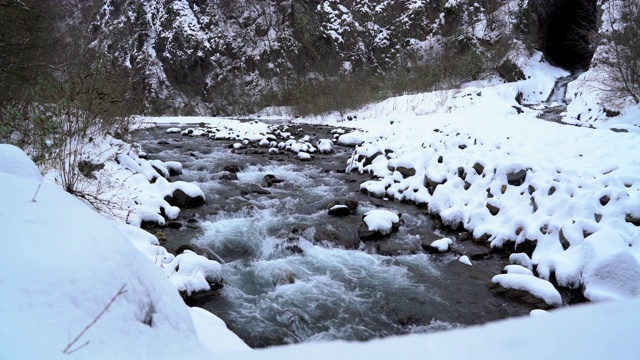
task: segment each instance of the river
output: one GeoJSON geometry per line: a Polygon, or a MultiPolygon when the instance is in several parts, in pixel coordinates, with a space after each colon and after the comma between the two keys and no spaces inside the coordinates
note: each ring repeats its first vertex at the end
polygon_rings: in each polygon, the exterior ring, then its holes
{"type": "MultiPolygon", "coordinates": [[[[152,159],[180,161],[184,168],[183,174],[171,179],[193,182],[203,189],[207,197],[207,204],[196,209],[185,209],[172,227],[147,229],[167,241],[162,243],[170,252],[185,244],[200,248],[223,263],[224,287],[216,292],[194,297],[189,303],[205,308],[218,316],[252,348],[309,341],[346,340],[364,340],[392,335],[443,330],[528,314],[533,305],[497,295],[491,289],[491,277],[499,273],[507,263],[507,254],[493,253],[488,247],[468,241],[455,241],[452,253],[429,255],[420,245],[447,236],[457,239],[460,235],[437,229],[431,216],[416,206],[366,196],[359,191],[359,183],[370,179],[369,175],[343,172],[353,148],[336,146],[332,154],[314,154],[312,161],[302,161],[289,153],[269,154],[268,149],[253,145],[236,151],[231,148],[234,141],[166,134],[166,126],[136,131],[133,140],[141,144],[152,159]],[[402,213],[404,224],[399,231],[382,240],[361,242],[357,232],[365,212],[376,207],[402,213]],[[357,213],[344,217],[328,216],[326,208],[336,198],[348,198],[359,202],[357,213]],[[475,258],[473,267],[458,262],[459,253],[475,258]]],[[[309,136],[314,144],[317,139],[332,137],[330,126],[291,125],[287,130],[297,137],[309,136]]]]}

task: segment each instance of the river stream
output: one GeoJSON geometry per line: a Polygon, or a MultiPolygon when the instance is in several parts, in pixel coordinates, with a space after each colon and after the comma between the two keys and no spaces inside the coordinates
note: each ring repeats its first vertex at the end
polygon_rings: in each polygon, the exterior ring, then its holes
{"type": "MultiPolygon", "coordinates": [[[[252,146],[236,151],[231,148],[232,141],[167,134],[164,127],[136,131],[133,138],[155,159],[181,161],[184,167],[183,174],[171,179],[193,182],[203,189],[207,197],[207,204],[196,209],[185,209],[172,227],[147,229],[167,241],[162,244],[171,252],[185,243],[203,249],[210,257],[223,262],[224,287],[214,292],[194,297],[189,304],[206,308],[224,320],[251,348],[308,341],[345,340],[364,340],[392,335],[442,330],[527,314],[534,306],[494,294],[490,288],[492,276],[498,274],[507,263],[506,255],[491,253],[489,248],[469,241],[455,241],[452,253],[429,255],[420,246],[445,236],[457,238],[459,234],[435,230],[433,221],[426,211],[411,205],[369,197],[359,192],[359,183],[370,179],[367,175],[343,173],[352,148],[336,146],[333,154],[314,154],[312,161],[301,161],[290,153],[268,154],[268,148],[252,146]],[[381,208],[403,214],[404,226],[384,240],[360,242],[357,231],[365,211],[381,208]],[[358,213],[344,217],[328,216],[326,208],[331,200],[348,197],[359,202],[358,213]],[[473,267],[458,262],[459,253],[475,258],[473,267]]],[[[296,125],[287,129],[298,137],[309,135],[313,141],[332,137],[331,127],[296,125]]]]}

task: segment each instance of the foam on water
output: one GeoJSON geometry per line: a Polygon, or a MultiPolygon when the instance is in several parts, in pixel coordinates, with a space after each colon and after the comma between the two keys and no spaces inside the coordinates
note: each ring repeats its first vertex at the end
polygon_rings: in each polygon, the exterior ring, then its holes
{"type": "Polygon", "coordinates": [[[203,224],[204,235],[196,242],[209,247],[227,261],[231,258],[236,258],[223,266],[225,288],[220,292],[227,301],[212,305],[214,311],[221,307],[225,309],[226,319],[242,337],[257,347],[273,341],[283,343],[338,339],[366,339],[397,333],[414,331],[409,328],[402,330],[404,317],[410,318],[418,307],[441,302],[435,291],[426,285],[424,276],[437,276],[437,272],[425,254],[391,258],[359,251],[351,251],[314,245],[303,236],[297,243],[302,252],[302,256],[285,250],[288,241],[274,236],[279,229],[286,228],[300,220],[301,216],[284,216],[270,208],[262,211],[218,214],[203,224]]]}

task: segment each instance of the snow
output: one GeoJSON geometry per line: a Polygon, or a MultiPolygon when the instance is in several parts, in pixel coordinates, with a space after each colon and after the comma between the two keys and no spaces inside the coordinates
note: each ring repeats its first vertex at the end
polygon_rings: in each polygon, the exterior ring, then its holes
{"type": "Polygon", "coordinates": [[[492,283],[498,284],[505,288],[526,291],[541,299],[551,306],[562,306],[562,299],[559,293],[550,282],[525,274],[520,274],[510,273],[493,276],[492,283]]]}
{"type": "Polygon", "coordinates": [[[469,256],[463,255],[457,260],[460,262],[464,264],[469,266],[473,266],[472,263],[468,257],[469,256]]]}
{"type": "Polygon", "coordinates": [[[363,220],[367,226],[369,231],[375,231],[380,232],[383,236],[391,233],[393,225],[399,222],[400,220],[398,215],[390,211],[386,210],[370,210],[364,214],[363,220]]]}
{"type": "Polygon", "coordinates": [[[401,336],[362,342],[351,343],[345,342],[315,343],[276,347],[261,350],[232,354],[235,360],[269,360],[273,359],[284,360],[304,358],[308,360],[343,359],[355,359],[386,360],[392,357],[407,359],[433,358],[438,359],[508,359],[517,358],[523,360],[556,359],[601,359],[610,358],[630,360],[637,357],[637,333],[640,329],[637,310],[640,305],[640,300],[636,299],[595,305],[583,305],[552,311],[546,316],[532,316],[505,320],[484,325],[429,334],[401,336]]]}
{"type": "Polygon", "coordinates": [[[38,182],[42,181],[42,177],[38,168],[21,149],[15,146],[7,144],[0,144],[0,173],[5,173],[20,176],[38,182]]]}
{"type": "Polygon", "coordinates": [[[232,332],[227,330],[226,324],[219,318],[204,309],[196,307],[189,308],[191,317],[195,326],[198,338],[212,353],[233,353],[239,351],[251,350],[237,335],[232,332]]]}
{"type": "MultiPolygon", "coordinates": [[[[0,148],[0,196],[3,200],[0,206],[0,226],[3,230],[0,241],[4,246],[4,258],[0,266],[4,275],[0,283],[0,292],[5,295],[0,303],[0,335],[3,344],[0,350],[0,358],[65,358],[63,351],[68,345],[75,358],[175,358],[190,354],[194,356],[210,356],[211,337],[225,340],[216,344],[215,352],[243,350],[241,342],[212,314],[201,313],[196,321],[178,294],[177,287],[183,287],[186,292],[210,288],[205,279],[220,280],[220,264],[193,253],[186,252],[175,257],[160,246],[156,237],[136,227],[106,218],[63,190],[60,186],[42,178],[37,167],[22,151],[4,143],[0,148]],[[208,337],[204,345],[199,339],[202,333],[208,337]],[[78,335],[82,335],[75,344],[72,340],[78,335]],[[32,202],[39,184],[41,188],[32,202]],[[178,263],[180,269],[171,266],[178,263]],[[88,331],[81,333],[89,325],[88,331]]],[[[131,176],[149,184],[142,174],[131,176]]],[[[184,184],[177,187],[194,191],[184,184]]],[[[120,171],[129,172],[123,166],[120,171]]]]}
{"type": "Polygon", "coordinates": [[[506,273],[509,274],[518,274],[529,275],[533,275],[533,272],[527,268],[519,265],[507,265],[505,268],[506,273]]]}
{"type": "MultiPolygon", "coordinates": [[[[514,246],[517,253],[510,256],[510,263],[532,270],[537,265],[538,277],[547,281],[554,274],[560,286],[584,289],[585,296],[593,300],[618,299],[637,296],[639,286],[637,262],[640,258],[640,227],[633,224],[640,215],[640,163],[633,154],[640,153],[640,133],[631,130],[639,124],[636,107],[626,107],[614,123],[630,132],[614,132],[604,125],[594,128],[569,126],[539,119],[535,105],[547,100],[557,79],[568,75],[567,71],[548,65],[538,52],[531,57],[517,59],[528,79],[512,83],[503,83],[490,79],[466,84],[460,89],[401,96],[366,106],[353,112],[358,115],[351,124],[358,129],[339,136],[338,143],[356,146],[345,170],[369,174],[374,178],[360,184],[360,189],[376,197],[425,204],[429,212],[441,218],[444,224],[463,227],[477,239],[486,235],[491,246],[497,248],[514,246]],[[416,170],[415,175],[404,178],[393,170],[402,164],[416,170]],[[520,252],[532,241],[536,249],[528,255],[520,252]],[[522,105],[515,100],[520,92],[523,103],[532,104],[532,109],[522,105]],[[370,161],[376,152],[383,154],[370,161]]],[[[332,115],[305,119],[300,121],[340,126],[341,118],[332,115]]],[[[588,111],[589,104],[574,100],[572,107],[584,106],[579,112],[588,111]]]]}
{"type": "Polygon", "coordinates": [[[453,244],[453,240],[449,238],[445,238],[437,240],[436,240],[431,243],[431,246],[438,249],[441,252],[446,252],[448,251],[451,244],[453,244]]]}
{"type": "Polygon", "coordinates": [[[352,133],[347,133],[339,136],[338,140],[338,144],[348,146],[353,146],[362,144],[365,140],[364,135],[360,132],[350,132],[352,133]]]}
{"type": "Polygon", "coordinates": [[[603,229],[588,237],[580,244],[569,248],[567,251],[545,257],[540,262],[537,269],[541,278],[549,278],[552,272],[554,273],[559,285],[570,287],[576,287],[582,283],[585,288],[584,294],[588,299],[595,301],[635,297],[640,295],[640,266],[637,259],[630,253],[628,243],[617,233],[611,229],[603,229]]]}
{"type": "Polygon", "coordinates": [[[0,173],[0,196],[3,200],[0,210],[0,226],[3,230],[4,258],[0,266],[4,275],[0,283],[1,291],[4,295],[0,307],[2,350],[2,358],[61,358],[63,350],[77,334],[94,319],[124,285],[125,293],[116,298],[109,309],[72,349],[78,348],[86,341],[90,342],[73,355],[77,358],[107,358],[164,357],[179,356],[187,352],[201,355],[205,350],[196,338],[194,328],[185,305],[161,271],[135,249],[113,222],[94,212],[79,200],[66,193],[58,185],[44,181],[35,202],[31,201],[39,181],[34,180],[32,172],[24,175],[23,169],[33,168],[33,162],[15,153],[9,158],[17,171],[0,173]]]}

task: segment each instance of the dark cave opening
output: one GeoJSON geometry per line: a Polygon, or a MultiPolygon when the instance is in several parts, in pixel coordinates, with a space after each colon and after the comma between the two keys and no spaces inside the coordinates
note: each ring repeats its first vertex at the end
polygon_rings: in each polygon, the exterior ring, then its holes
{"type": "Polygon", "coordinates": [[[596,0],[556,0],[549,2],[553,4],[545,12],[541,41],[542,49],[549,61],[555,65],[570,70],[586,68],[590,65],[593,52],[589,37],[590,33],[596,32],[597,18],[596,0]]]}

